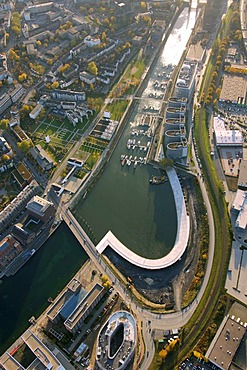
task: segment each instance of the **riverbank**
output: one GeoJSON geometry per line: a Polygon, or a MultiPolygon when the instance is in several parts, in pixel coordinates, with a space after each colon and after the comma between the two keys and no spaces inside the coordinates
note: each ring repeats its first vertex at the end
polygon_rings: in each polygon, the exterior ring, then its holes
{"type": "Polygon", "coordinates": [[[28,320],[33,316],[38,317],[49,304],[47,300],[50,297],[54,298],[64,287],[84,263],[88,258],[86,253],[73,235],[63,222],[56,231],[22,268],[17,274],[8,278],[4,277],[1,281],[0,288],[1,303],[0,308],[0,353],[3,353],[8,347],[29,325],[28,320]]]}

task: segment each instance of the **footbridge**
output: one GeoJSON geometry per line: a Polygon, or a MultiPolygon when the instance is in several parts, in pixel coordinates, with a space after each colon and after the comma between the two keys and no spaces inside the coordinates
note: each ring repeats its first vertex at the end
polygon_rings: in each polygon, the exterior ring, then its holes
{"type": "Polygon", "coordinates": [[[189,239],[190,223],[189,217],[187,213],[186,206],[181,186],[175,170],[172,168],[167,170],[167,175],[169,179],[173,192],[177,215],[177,233],[175,243],[171,251],[165,256],[159,259],[148,259],[136,254],[129,249],[110,231],[106,234],[96,247],[97,250],[101,255],[107,247],[111,248],[124,259],[133,264],[142,268],[154,270],[165,268],[170,266],[175,263],[181,258],[187,247],[188,241],[189,239]]]}

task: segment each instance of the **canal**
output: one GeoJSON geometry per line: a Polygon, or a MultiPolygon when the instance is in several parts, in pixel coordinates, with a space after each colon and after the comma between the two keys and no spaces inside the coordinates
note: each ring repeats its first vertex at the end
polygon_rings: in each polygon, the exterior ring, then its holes
{"type": "Polygon", "coordinates": [[[186,7],[179,16],[159,58],[151,73],[149,80],[141,98],[133,111],[109,163],[93,189],[87,194],[85,199],[79,201],[75,215],[94,242],[98,243],[105,234],[110,230],[115,234],[118,239],[134,252],[143,257],[157,259],[169,253],[173,246],[176,237],[177,225],[176,210],[172,191],[169,182],[159,185],[150,185],[149,181],[152,175],[160,175],[152,166],[139,163],[134,169],[133,158],[144,158],[147,154],[143,149],[151,139],[146,135],[148,130],[147,126],[137,125],[145,117],[158,117],[162,102],[164,87],[176,64],[178,64],[196,21],[196,10],[189,11],[186,7]],[[122,167],[120,158],[124,155],[132,156],[132,163],[129,167],[126,163],[122,167]],[[134,139],[136,144],[142,147],[142,151],[139,146],[127,150],[126,143],[134,139]],[[133,136],[133,130],[138,131],[138,136],[133,136]],[[157,90],[157,85],[162,86],[163,90],[157,90]]]}
{"type": "Polygon", "coordinates": [[[64,287],[66,284],[85,262],[89,258],[69,229],[63,222],[56,231],[16,275],[8,278],[3,278],[0,285],[0,295],[1,299],[0,310],[0,354],[2,354],[26,328],[30,325],[28,321],[31,316],[38,317],[49,304],[47,300],[50,297],[54,298],[64,287]]]}

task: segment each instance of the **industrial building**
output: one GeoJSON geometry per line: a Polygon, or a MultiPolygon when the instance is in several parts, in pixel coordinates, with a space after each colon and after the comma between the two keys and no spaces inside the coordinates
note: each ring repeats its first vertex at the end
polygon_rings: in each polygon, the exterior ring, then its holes
{"type": "Polygon", "coordinates": [[[220,102],[224,102],[241,105],[245,106],[246,104],[247,79],[245,77],[227,74],[224,75],[223,83],[221,91],[219,100],[220,102]]]}
{"type": "Polygon", "coordinates": [[[137,338],[136,325],[134,317],[128,311],[118,311],[113,313],[101,329],[98,335],[96,353],[96,361],[99,369],[103,370],[107,369],[122,370],[126,369],[129,364],[134,357],[137,338]]]}
{"type": "Polygon", "coordinates": [[[247,191],[242,190],[238,189],[234,200],[232,204],[231,210],[232,220],[234,228],[235,233],[238,240],[243,244],[247,246],[247,191]]]}
{"type": "Polygon", "coordinates": [[[9,235],[0,241],[0,270],[2,270],[8,266],[10,262],[14,260],[22,251],[22,248],[20,244],[13,236],[9,235]]]}
{"type": "Polygon", "coordinates": [[[243,145],[243,137],[241,131],[237,130],[228,130],[226,129],[224,120],[221,117],[217,116],[218,117],[214,117],[214,133],[217,147],[224,146],[231,146],[235,147],[238,146],[242,147],[243,145]]]}
{"type": "Polygon", "coordinates": [[[206,356],[210,361],[212,363],[222,370],[228,370],[230,367],[237,350],[246,331],[247,323],[241,321],[241,318],[237,317],[236,319],[234,315],[230,317],[228,315],[224,318],[206,354],[206,356]]]}
{"type": "MultiPolygon", "coordinates": [[[[244,156],[243,159],[241,161],[239,168],[238,188],[243,190],[247,190],[247,158],[246,160],[244,156]]],[[[243,155],[245,152],[245,150],[243,150],[243,155]]]]}

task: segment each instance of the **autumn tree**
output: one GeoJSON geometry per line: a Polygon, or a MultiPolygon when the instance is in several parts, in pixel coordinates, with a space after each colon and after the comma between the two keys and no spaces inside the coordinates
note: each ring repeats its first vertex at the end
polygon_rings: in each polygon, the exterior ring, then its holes
{"type": "Polygon", "coordinates": [[[25,73],[23,73],[18,76],[18,80],[20,83],[24,82],[27,78],[27,74],[25,73]]]}
{"type": "Polygon", "coordinates": [[[88,65],[88,69],[89,73],[94,74],[92,75],[97,75],[98,73],[98,68],[95,63],[96,62],[90,62],[88,65]]]}
{"type": "Polygon", "coordinates": [[[106,42],[106,33],[107,32],[103,31],[101,36],[101,40],[102,42],[106,42]]]}
{"type": "Polygon", "coordinates": [[[2,160],[5,162],[9,161],[10,159],[9,155],[5,154],[2,155],[2,160]]]}
{"type": "Polygon", "coordinates": [[[31,139],[27,139],[25,140],[24,140],[19,143],[18,142],[18,147],[24,154],[29,153],[27,152],[31,149],[30,148],[34,146],[34,145],[31,139]]]}
{"type": "Polygon", "coordinates": [[[0,122],[0,127],[3,131],[4,130],[8,127],[9,121],[8,119],[1,119],[0,122]]]}
{"type": "Polygon", "coordinates": [[[59,82],[58,81],[54,81],[51,85],[51,89],[57,89],[59,86],[59,82]]]}
{"type": "Polygon", "coordinates": [[[20,58],[17,53],[16,53],[14,49],[10,49],[9,51],[9,55],[8,55],[10,60],[15,61],[19,61],[20,59],[20,58]]]}

